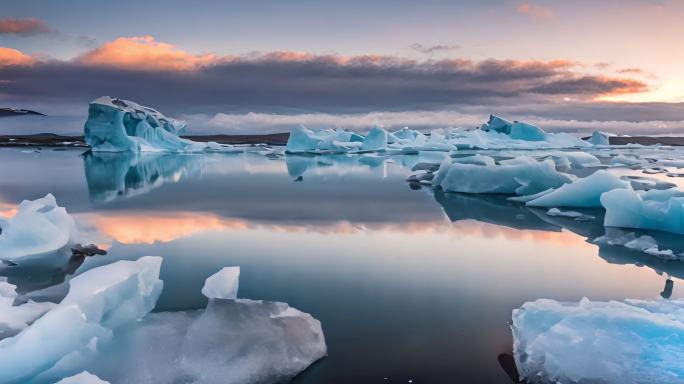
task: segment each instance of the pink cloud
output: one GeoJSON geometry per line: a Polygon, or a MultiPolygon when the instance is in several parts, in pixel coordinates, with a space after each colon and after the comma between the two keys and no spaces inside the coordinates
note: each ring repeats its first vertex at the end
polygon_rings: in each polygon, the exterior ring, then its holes
{"type": "Polygon", "coordinates": [[[220,59],[215,54],[194,55],[180,49],[174,45],[157,41],[150,35],[143,36],[118,38],[84,54],[75,59],[79,63],[96,66],[145,70],[191,70],[215,63],[220,59]]]}
{"type": "Polygon", "coordinates": [[[523,14],[533,19],[538,20],[545,20],[550,19],[554,17],[554,13],[552,9],[546,6],[541,5],[532,3],[520,3],[516,9],[518,13],[523,14]]]}
{"type": "Polygon", "coordinates": [[[0,47],[0,67],[10,66],[17,65],[30,65],[34,63],[35,59],[30,56],[25,54],[18,50],[11,48],[4,47],[0,47]]]}

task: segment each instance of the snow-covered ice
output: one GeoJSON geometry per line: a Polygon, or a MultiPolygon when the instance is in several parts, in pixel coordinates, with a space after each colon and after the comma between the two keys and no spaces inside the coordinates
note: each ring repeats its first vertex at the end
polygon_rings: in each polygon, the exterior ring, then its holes
{"type": "Polygon", "coordinates": [[[544,299],[526,303],[520,308],[513,311],[514,358],[521,377],[531,383],[594,383],[617,384],[684,383],[684,369],[681,362],[684,357],[684,301],[659,299],[652,301],[630,300],[623,301],[593,302],[586,298],[576,303],[566,303],[544,299]]]}
{"type": "Polygon", "coordinates": [[[32,201],[26,200],[21,202],[15,215],[7,221],[0,221],[1,231],[0,236],[0,259],[17,263],[55,253],[66,248],[78,240],[78,231],[74,220],[67,212],[65,208],[58,206],[55,198],[51,193],[44,197],[32,201]]]}
{"type": "Polygon", "coordinates": [[[236,299],[239,285],[240,267],[224,267],[218,272],[207,278],[202,289],[202,294],[210,299],[236,299]]]}

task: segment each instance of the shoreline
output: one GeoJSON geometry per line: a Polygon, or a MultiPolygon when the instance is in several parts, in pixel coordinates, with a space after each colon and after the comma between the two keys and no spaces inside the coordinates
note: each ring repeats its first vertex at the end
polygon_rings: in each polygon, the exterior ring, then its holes
{"type": "MultiPolygon", "coordinates": [[[[43,134],[25,135],[0,135],[0,148],[5,147],[62,147],[89,148],[82,135],[77,136],[73,136],[44,133],[43,134]]],[[[206,142],[216,142],[220,144],[241,145],[253,145],[262,144],[278,146],[285,146],[289,137],[290,133],[275,133],[273,134],[258,134],[250,135],[246,134],[236,135],[194,135],[180,136],[183,138],[195,141],[206,142]]],[[[684,137],[672,136],[615,136],[609,138],[611,145],[620,145],[637,144],[649,146],[650,145],[684,146],[684,137]]]]}

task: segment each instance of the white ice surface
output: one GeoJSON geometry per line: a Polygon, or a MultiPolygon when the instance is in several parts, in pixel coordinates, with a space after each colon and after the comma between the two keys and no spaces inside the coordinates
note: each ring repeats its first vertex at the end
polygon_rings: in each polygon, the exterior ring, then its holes
{"type": "Polygon", "coordinates": [[[587,177],[575,180],[571,183],[563,185],[559,188],[549,193],[527,202],[527,206],[540,207],[601,207],[601,195],[605,192],[618,188],[627,188],[628,183],[613,174],[603,170],[599,170],[587,177]]]}
{"type": "Polygon", "coordinates": [[[239,285],[240,267],[224,267],[218,272],[207,278],[201,292],[206,297],[210,299],[236,299],[239,285]]]}
{"type": "Polygon", "coordinates": [[[85,371],[78,374],[61,380],[54,384],[111,384],[108,382],[102,380],[96,376],[85,371]]]}
{"type": "Polygon", "coordinates": [[[606,212],[603,226],[612,227],[637,228],[684,234],[684,192],[673,188],[664,190],[635,191],[631,189],[618,189],[607,192],[602,195],[600,200],[606,212]]]}

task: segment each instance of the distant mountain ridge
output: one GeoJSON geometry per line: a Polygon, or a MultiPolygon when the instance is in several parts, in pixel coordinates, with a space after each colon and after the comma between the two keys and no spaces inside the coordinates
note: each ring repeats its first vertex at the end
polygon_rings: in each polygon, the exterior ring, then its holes
{"type": "Polygon", "coordinates": [[[36,111],[24,109],[2,108],[0,106],[0,117],[22,116],[25,115],[34,115],[47,116],[44,114],[36,111]]]}

